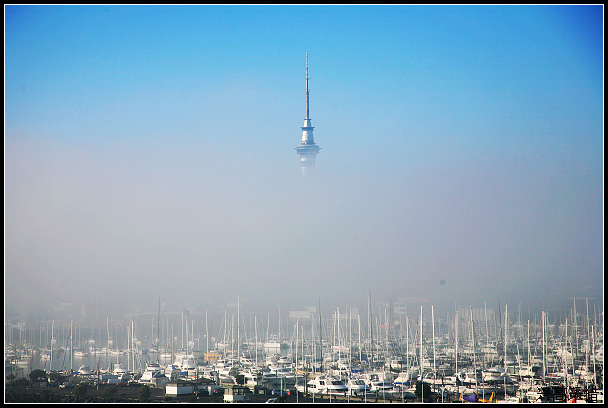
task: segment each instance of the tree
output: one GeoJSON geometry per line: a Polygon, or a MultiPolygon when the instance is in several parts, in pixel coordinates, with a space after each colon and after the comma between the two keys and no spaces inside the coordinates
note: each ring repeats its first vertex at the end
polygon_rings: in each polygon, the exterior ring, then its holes
{"type": "Polygon", "coordinates": [[[242,374],[237,374],[235,377],[236,383],[240,385],[244,385],[245,383],[245,376],[242,374]]]}
{"type": "Polygon", "coordinates": [[[12,386],[20,387],[21,386],[30,386],[30,381],[23,377],[12,381],[9,385],[12,386]]]}
{"type": "Polygon", "coordinates": [[[14,384],[16,378],[15,374],[8,374],[10,375],[6,375],[6,380],[8,380],[10,386],[14,384]]]}
{"type": "Polygon", "coordinates": [[[430,396],[431,392],[431,388],[429,384],[428,383],[424,383],[420,381],[416,382],[415,394],[417,398],[421,398],[422,390],[421,392],[421,387],[423,388],[424,392],[424,397],[426,398],[430,396]]]}
{"type": "Polygon", "coordinates": [[[72,392],[73,395],[78,397],[85,398],[87,394],[88,388],[88,383],[81,383],[74,387],[74,388],[72,392]]]}
{"type": "Polygon", "coordinates": [[[141,387],[139,391],[139,398],[140,402],[148,402],[149,399],[151,395],[150,387],[147,385],[145,385],[141,387]]]}
{"type": "Polygon", "coordinates": [[[46,379],[46,373],[44,370],[38,369],[34,369],[36,370],[31,371],[29,375],[29,377],[32,382],[35,381],[45,381],[46,379]]]}
{"type": "Polygon", "coordinates": [[[109,385],[104,391],[103,395],[102,393],[102,398],[107,398],[105,399],[111,400],[118,390],[117,386],[115,385],[109,385]]]}

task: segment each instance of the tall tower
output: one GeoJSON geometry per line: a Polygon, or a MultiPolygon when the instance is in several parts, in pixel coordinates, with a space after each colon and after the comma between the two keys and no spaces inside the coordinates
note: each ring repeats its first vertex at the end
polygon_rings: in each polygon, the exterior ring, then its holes
{"type": "Polygon", "coordinates": [[[300,157],[302,174],[305,177],[308,168],[314,168],[315,158],[321,147],[315,144],[313,136],[313,130],[314,128],[311,124],[311,120],[309,116],[309,93],[308,82],[309,78],[308,73],[308,52],[306,55],[306,117],[304,120],[304,126],[301,127],[302,131],[302,140],[300,145],[295,148],[300,157]]]}

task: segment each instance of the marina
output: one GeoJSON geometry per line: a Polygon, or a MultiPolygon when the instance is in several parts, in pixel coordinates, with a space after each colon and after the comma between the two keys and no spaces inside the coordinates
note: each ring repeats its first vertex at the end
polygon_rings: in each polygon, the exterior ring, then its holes
{"type": "Polygon", "coordinates": [[[185,313],[126,314],[122,321],[106,319],[105,330],[96,329],[103,321],[77,322],[8,323],[5,329],[5,368],[7,382],[27,378],[34,369],[46,372],[47,387],[65,387],[83,382],[100,387],[115,385],[163,387],[165,394],[224,395],[239,399],[234,387],[243,386],[244,395],[266,395],[272,398],[302,397],[302,402],[307,399],[333,398],[346,401],[373,402],[387,401],[420,402],[422,392],[425,400],[436,402],[475,401],[508,402],[603,401],[603,312],[590,307],[587,299],[583,313],[576,312],[576,299],[571,310],[557,314],[543,311],[527,315],[519,307],[514,311],[506,304],[503,310],[457,308],[453,311],[437,313],[433,305],[421,305],[404,312],[392,303],[373,305],[368,296],[367,320],[355,307],[321,314],[320,307],[307,307],[307,313],[293,312],[273,323],[271,316],[243,315],[239,302],[211,319],[206,310],[202,325],[200,316],[185,313]]]}

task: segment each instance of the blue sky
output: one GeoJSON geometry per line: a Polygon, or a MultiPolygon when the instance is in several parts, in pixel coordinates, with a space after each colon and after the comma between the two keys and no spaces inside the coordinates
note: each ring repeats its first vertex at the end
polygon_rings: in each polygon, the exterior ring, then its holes
{"type": "MultiPolygon", "coordinates": [[[[5,6],[5,289],[10,302],[23,298],[22,279],[42,282],[54,275],[65,296],[89,297],[88,276],[107,276],[125,281],[125,291],[145,280],[140,301],[151,302],[176,281],[195,283],[178,287],[193,298],[196,286],[222,287],[207,302],[232,302],[237,294],[254,304],[267,300],[268,281],[284,296],[303,302],[321,296],[347,302],[364,302],[368,290],[385,299],[418,294],[458,300],[472,285],[492,299],[499,295],[519,303],[532,297],[600,296],[603,287],[603,6],[128,6],[5,6]],[[301,180],[295,146],[299,144],[305,109],[305,53],[310,54],[310,114],[319,146],[314,181],[301,180]],[[446,279],[445,293],[436,293],[438,280],[446,279]],[[316,256],[298,263],[303,251],[316,256]]],[[[101,283],[101,292],[109,292],[113,285],[101,283]]],[[[46,283],[31,291],[45,294],[46,283]]]]}

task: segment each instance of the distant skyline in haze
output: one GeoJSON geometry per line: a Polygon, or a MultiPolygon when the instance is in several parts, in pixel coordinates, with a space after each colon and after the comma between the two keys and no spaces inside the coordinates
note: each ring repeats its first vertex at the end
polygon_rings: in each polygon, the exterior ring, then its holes
{"type": "Polygon", "coordinates": [[[13,311],[62,302],[96,302],[121,309],[137,304],[155,308],[160,297],[182,308],[235,303],[237,296],[251,309],[274,310],[280,300],[287,310],[301,310],[320,301],[329,310],[346,304],[364,307],[369,292],[377,302],[425,296],[430,302],[479,306],[485,301],[534,306],[571,304],[571,297],[603,298],[603,6],[126,6],[116,5],[54,6],[6,5],[5,18],[5,307],[13,311]],[[305,53],[310,59],[310,109],[316,143],[324,148],[316,159],[314,178],[302,179],[296,147],[301,140],[305,106],[305,53]]]}

